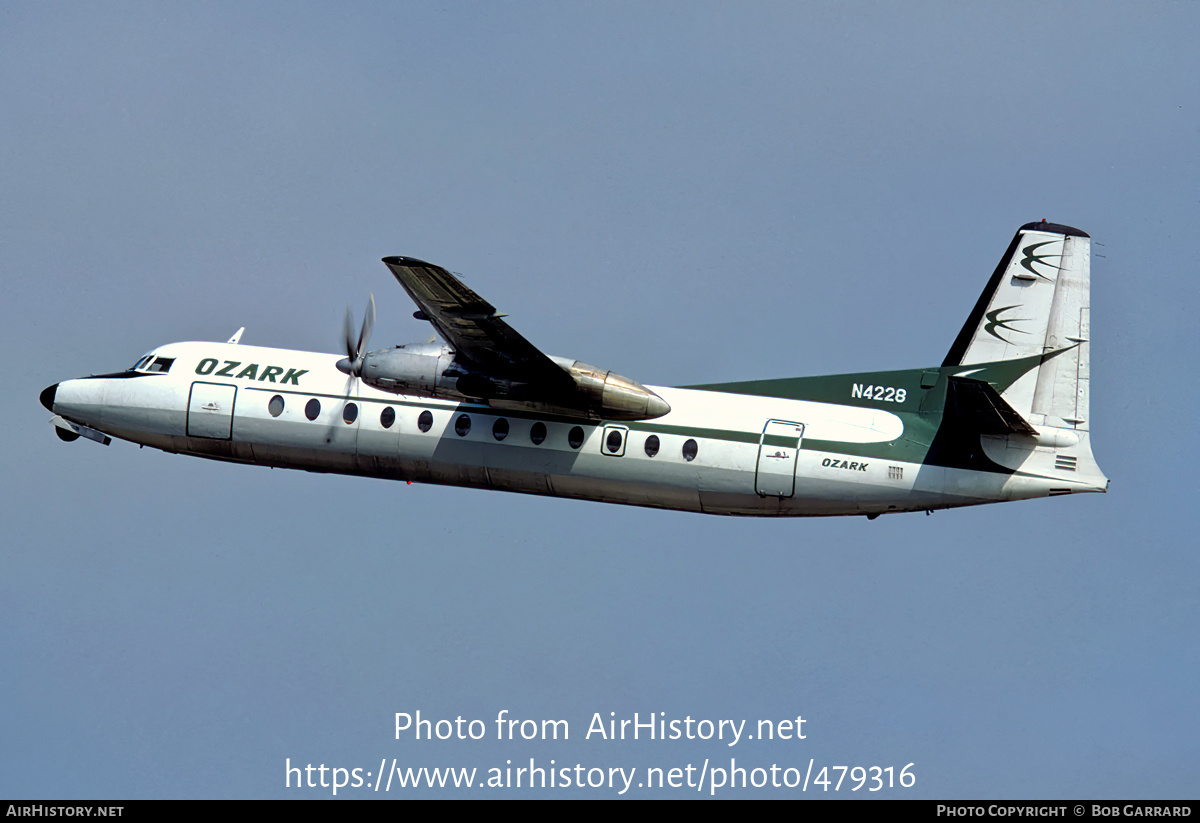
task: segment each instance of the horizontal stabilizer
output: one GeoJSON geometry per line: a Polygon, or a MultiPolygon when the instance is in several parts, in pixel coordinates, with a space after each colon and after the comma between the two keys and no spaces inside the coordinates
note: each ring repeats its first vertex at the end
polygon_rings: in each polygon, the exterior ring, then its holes
{"type": "Polygon", "coordinates": [[[988,435],[1026,434],[1035,436],[1038,432],[1015,410],[1011,407],[989,383],[965,377],[949,377],[944,416],[961,428],[988,435]]]}

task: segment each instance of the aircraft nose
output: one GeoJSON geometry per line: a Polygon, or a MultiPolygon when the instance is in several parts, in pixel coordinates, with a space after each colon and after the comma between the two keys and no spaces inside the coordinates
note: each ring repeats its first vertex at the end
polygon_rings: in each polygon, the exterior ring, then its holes
{"type": "Polygon", "coordinates": [[[41,392],[39,396],[40,401],[45,408],[53,413],[53,406],[56,393],[59,384],[56,383],[48,387],[41,392]]]}

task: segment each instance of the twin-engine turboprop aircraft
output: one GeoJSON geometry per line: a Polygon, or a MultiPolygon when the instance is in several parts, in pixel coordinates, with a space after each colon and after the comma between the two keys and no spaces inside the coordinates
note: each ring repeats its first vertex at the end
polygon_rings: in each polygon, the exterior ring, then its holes
{"type": "Polygon", "coordinates": [[[942,364],[919,369],[665,388],[648,386],[575,360],[545,355],[513,330],[490,305],[443,268],[408,257],[383,260],[445,343],[366,350],[375,315],[373,298],[358,336],[347,311],[346,357],[240,345],[241,330],[225,343],[179,342],[154,349],[127,371],[63,381],[40,395],[62,440],[119,438],[171,452],[260,465],[511,491],[719,514],[795,516],[883,514],[1105,490],[1108,482],[1094,460],[1088,435],[1090,237],[1080,230],[1043,221],[1019,229],[942,364]]]}

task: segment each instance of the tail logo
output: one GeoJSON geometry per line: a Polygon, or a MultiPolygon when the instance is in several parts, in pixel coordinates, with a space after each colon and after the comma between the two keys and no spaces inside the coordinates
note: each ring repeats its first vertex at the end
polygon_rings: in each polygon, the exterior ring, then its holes
{"type": "Polygon", "coordinates": [[[1034,268],[1034,264],[1041,264],[1055,270],[1061,270],[1061,266],[1050,263],[1046,258],[1057,257],[1061,259],[1062,254],[1046,254],[1038,255],[1035,251],[1044,246],[1058,241],[1045,241],[1027,246],[1022,249],[1024,257],[1021,261],[1021,265],[1033,275],[1048,282],[1052,282],[1049,277],[1045,276],[1034,268]]]}
{"type": "Polygon", "coordinates": [[[989,312],[985,316],[989,322],[985,326],[985,331],[1005,343],[1012,344],[1013,342],[1002,337],[996,332],[996,328],[1007,331],[1024,334],[1029,334],[1007,324],[1015,322],[1023,322],[1028,318],[1000,318],[1001,313],[1018,308],[1019,304],[1000,308],[989,312]]]}

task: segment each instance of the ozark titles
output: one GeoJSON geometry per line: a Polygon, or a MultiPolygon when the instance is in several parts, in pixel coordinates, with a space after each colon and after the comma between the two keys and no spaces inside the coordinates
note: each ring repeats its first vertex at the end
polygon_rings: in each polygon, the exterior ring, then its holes
{"type": "Polygon", "coordinates": [[[218,370],[217,366],[221,362],[214,358],[205,358],[199,362],[195,370],[196,374],[204,376],[211,375],[276,383],[298,385],[299,377],[307,373],[308,369],[297,369],[291,368],[286,370],[282,367],[271,365],[262,366],[262,374],[259,373],[260,365],[256,363],[251,363],[242,368],[235,375],[234,370],[243,365],[241,361],[224,360],[224,365],[218,370]]]}

